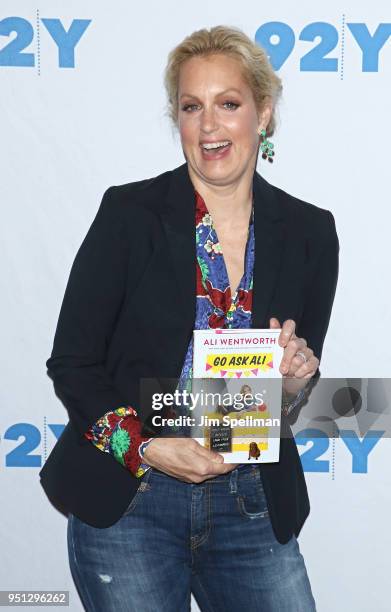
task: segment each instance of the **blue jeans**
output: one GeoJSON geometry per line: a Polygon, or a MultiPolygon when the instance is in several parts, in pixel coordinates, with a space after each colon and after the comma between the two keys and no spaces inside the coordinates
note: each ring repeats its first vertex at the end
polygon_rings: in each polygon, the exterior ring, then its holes
{"type": "Polygon", "coordinates": [[[296,537],[292,536],[288,543],[282,544],[276,540],[271,524],[258,465],[246,464],[227,473],[197,484],[186,483],[152,468],[147,471],[133,499],[121,518],[111,527],[101,529],[90,526],[70,513],[68,521],[68,547],[71,572],[83,604],[88,612],[185,612],[190,610],[190,599],[192,591],[202,612],[235,612],[239,609],[267,612],[312,612],[316,610],[304,561],[296,537]]]}

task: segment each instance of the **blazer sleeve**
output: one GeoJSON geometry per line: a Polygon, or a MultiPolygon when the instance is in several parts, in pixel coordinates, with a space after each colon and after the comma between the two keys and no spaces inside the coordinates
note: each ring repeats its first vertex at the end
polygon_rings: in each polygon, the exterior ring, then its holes
{"type": "MultiPolygon", "coordinates": [[[[339,270],[339,242],[333,215],[330,211],[326,211],[327,215],[327,227],[326,238],[322,247],[309,288],[302,316],[296,331],[297,335],[306,339],[308,346],[313,350],[316,357],[321,360],[324,342],[328,328],[337,285],[339,270]]],[[[282,411],[291,426],[295,423],[302,408],[307,402],[321,375],[319,367],[314,375],[296,397],[283,397],[282,411]]]]}
{"type": "Polygon", "coordinates": [[[62,303],[54,338],[52,353],[46,364],[56,393],[68,411],[70,421],[81,437],[104,414],[127,405],[127,401],[115,386],[105,366],[106,351],[125,296],[128,265],[130,253],[129,235],[125,227],[124,203],[118,196],[117,187],[110,187],[105,193],[95,217],[74,259],[62,303]]]}
{"type": "Polygon", "coordinates": [[[300,323],[296,332],[298,336],[306,339],[308,345],[313,351],[316,357],[321,360],[324,342],[328,328],[335,295],[339,271],[339,244],[334,217],[330,211],[326,211],[327,215],[327,232],[309,288],[300,323]]]}

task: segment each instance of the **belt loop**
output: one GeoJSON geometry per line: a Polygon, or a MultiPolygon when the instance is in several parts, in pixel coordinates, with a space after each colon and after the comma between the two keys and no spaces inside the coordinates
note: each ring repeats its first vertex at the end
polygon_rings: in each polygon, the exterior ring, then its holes
{"type": "Polygon", "coordinates": [[[230,483],[229,481],[230,487],[230,493],[232,493],[232,494],[237,492],[237,484],[238,470],[236,467],[235,469],[231,471],[230,478],[230,483]]]}

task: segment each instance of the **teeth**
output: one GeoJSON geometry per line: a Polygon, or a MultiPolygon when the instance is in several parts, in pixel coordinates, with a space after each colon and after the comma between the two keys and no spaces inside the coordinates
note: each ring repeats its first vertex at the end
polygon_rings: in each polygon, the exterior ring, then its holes
{"type": "Polygon", "coordinates": [[[206,143],[202,145],[202,147],[208,150],[211,149],[213,149],[230,144],[230,141],[220,141],[222,142],[212,143],[206,143]]]}

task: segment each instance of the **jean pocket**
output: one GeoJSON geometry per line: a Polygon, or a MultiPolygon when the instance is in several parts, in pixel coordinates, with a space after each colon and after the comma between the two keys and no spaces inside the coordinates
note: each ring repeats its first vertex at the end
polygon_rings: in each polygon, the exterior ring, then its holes
{"type": "Polygon", "coordinates": [[[244,480],[238,483],[237,502],[238,508],[241,515],[249,519],[264,518],[268,517],[269,515],[266,497],[263,489],[262,482],[259,478],[252,480],[244,480]]]}
{"type": "Polygon", "coordinates": [[[139,506],[140,503],[145,496],[146,493],[151,489],[151,485],[148,481],[152,470],[148,469],[146,473],[140,478],[141,481],[136,492],[132,498],[128,506],[122,515],[122,518],[128,516],[134,512],[135,508],[139,506]]]}

